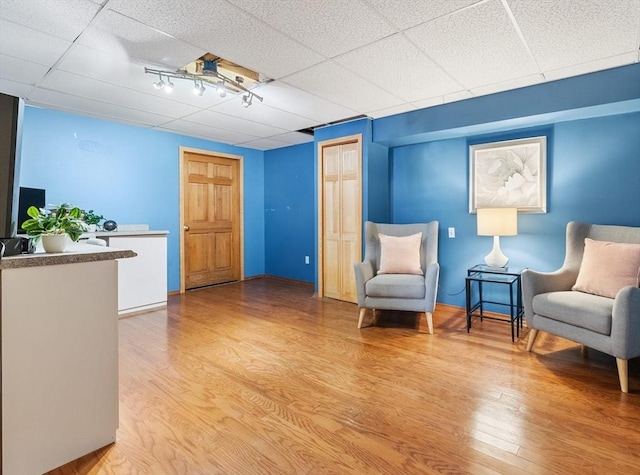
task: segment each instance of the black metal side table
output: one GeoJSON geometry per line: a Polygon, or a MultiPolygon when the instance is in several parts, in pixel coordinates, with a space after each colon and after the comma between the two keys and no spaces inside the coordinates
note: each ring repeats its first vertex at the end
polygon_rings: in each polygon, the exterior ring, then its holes
{"type": "Polygon", "coordinates": [[[466,280],[466,302],[467,332],[469,332],[472,324],[472,317],[510,322],[512,342],[515,341],[515,335],[519,338],[520,330],[523,325],[523,317],[524,313],[521,290],[521,274],[524,268],[514,267],[496,268],[481,264],[468,268],[466,280]],[[509,286],[509,302],[486,300],[483,295],[483,283],[501,284],[509,286]],[[505,306],[509,309],[508,319],[490,316],[485,313],[485,304],[489,304],[505,306]],[[478,293],[478,298],[477,302],[472,302],[472,293],[474,282],[477,283],[478,293]]]}

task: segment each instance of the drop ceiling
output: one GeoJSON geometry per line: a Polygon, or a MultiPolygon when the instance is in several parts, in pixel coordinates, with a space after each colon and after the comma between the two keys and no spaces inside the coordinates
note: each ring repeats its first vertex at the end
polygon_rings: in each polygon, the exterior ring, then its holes
{"type": "Polygon", "coordinates": [[[375,118],[638,62],[640,58],[640,0],[162,0],[0,0],[0,92],[24,98],[28,104],[251,148],[265,150],[311,141],[312,136],[297,131],[361,115],[375,118]],[[183,67],[209,52],[266,76],[273,81],[258,84],[254,91],[265,99],[244,109],[240,94],[220,97],[212,91],[196,97],[187,82],[178,81],[171,95],[153,88],[154,78],[144,73],[144,67],[175,70],[183,67]]]}

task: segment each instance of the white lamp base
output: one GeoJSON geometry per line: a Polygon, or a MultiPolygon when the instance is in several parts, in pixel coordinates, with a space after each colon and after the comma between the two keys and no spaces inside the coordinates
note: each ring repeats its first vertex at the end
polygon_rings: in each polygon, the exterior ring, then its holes
{"type": "Polygon", "coordinates": [[[500,246],[499,236],[493,236],[494,241],[492,250],[485,258],[485,262],[488,266],[493,267],[505,267],[509,260],[502,252],[500,246]]]}

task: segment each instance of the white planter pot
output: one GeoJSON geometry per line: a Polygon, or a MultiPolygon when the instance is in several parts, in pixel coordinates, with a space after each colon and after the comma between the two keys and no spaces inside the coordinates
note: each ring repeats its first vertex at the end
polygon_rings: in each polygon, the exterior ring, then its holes
{"type": "Polygon", "coordinates": [[[59,253],[63,252],[66,247],[67,243],[67,234],[52,234],[48,235],[41,235],[44,250],[48,253],[59,253]]]}

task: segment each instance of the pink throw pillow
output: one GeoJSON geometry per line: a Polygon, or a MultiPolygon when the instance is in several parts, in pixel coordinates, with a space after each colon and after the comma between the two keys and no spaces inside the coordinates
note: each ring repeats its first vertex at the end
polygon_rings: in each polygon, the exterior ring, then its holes
{"type": "Polygon", "coordinates": [[[422,236],[422,232],[408,236],[402,236],[402,237],[379,234],[381,246],[380,268],[378,274],[414,274],[423,275],[420,259],[420,247],[422,236]]]}
{"type": "Polygon", "coordinates": [[[640,244],[607,242],[594,240],[586,238],[583,258],[577,279],[573,289],[579,291],[611,298],[615,298],[619,290],[627,286],[638,286],[640,269],[640,244]]]}

